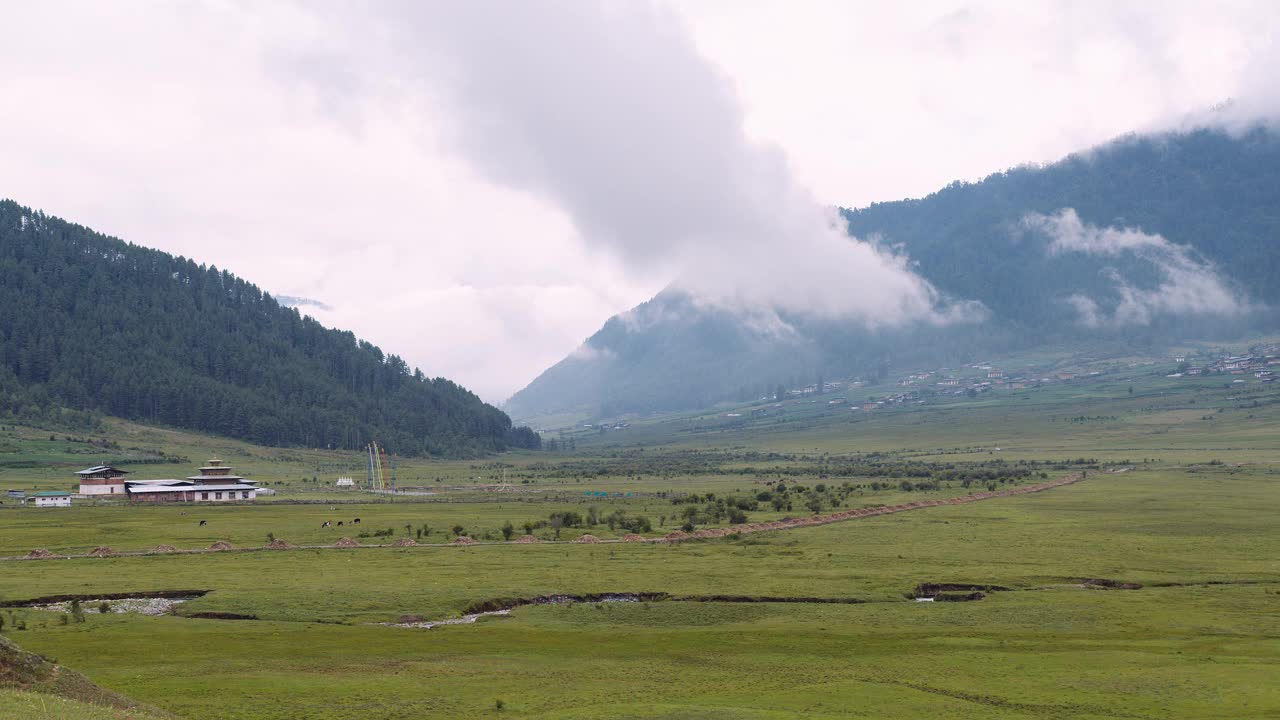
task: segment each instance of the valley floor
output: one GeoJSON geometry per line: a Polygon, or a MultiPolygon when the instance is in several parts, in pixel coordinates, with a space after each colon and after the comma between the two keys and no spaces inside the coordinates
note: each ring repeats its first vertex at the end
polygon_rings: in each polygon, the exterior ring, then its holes
{"type": "Polygon", "coordinates": [[[1222,469],[1212,473],[1140,471],[1103,475],[1051,491],[742,538],[669,545],[530,545],[131,557],[14,563],[0,577],[3,598],[199,587],[213,592],[181,606],[180,613],[229,612],[255,615],[256,621],[88,614],[85,622],[62,625],[55,614],[16,609],[28,628],[9,635],[29,649],[54,657],[108,688],[187,717],[267,718],[416,717],[642,718],[983,717],[1268,717],[1280,711],[1280,693],[1268,679],[1280,672],[1280,541],[1264,508],[1280,505],[1280,485],[1266,475],[1222,469]],[[628,591],[696,594],[843,597],[867,600],[865,604],[675,602],[597,603],[527,607],[473,624],[422,630],[377,625],[407,614],[448,618],[485,599],[628,591]],[[973,603],[915,603],[903,597],[921,582],[981,583],[1009,587],[973,603]],[[1143,584],[1141,590],[1086,589],[1086,577],[1143,584]]]}
{"type": "MultiPolygon", "coordinates": [[[[280,552],[220,552],[5,561],[0,571],[0,617],[6,637],[156,711],[187,718],[688,718],[1266,718],[1280,716],[1280,479],[1280,394],[1271,387],[1178,382],[1160,376],[1145,384],[1131,378],[924,409],[873,413],[865,418],[798,407],[773,426],[721,425],[711,415],[637,422],[626,432],[583,438],[575,454],[518,454],[482,461],[406,461],[401,470],[438,495],[396,499],[326,491],[311,478],[348,472],[341,453],[274,449],[109,421],[121,451],[159,457],[155,473],[181,472],[186,458],[217,454],[280,488],[283,501],[210,508],[86,505],[63,510],[0,507],[0,555],[13,557],[41,547],[63,556],[100,547],[142,552],[162,543],[189,550],[221,540],[257,548],[273,537],[316,547],[280,552]],[[753,501],[750,524],[810,516],[814,497],[824,513],[948,498],[1070,476],[1085,469],[1084,481],[1038,492],[803,527],[673,543],[499,543],[505,522],[553,540],[552,514],[598,512],[597,525],[563,528],[563,541],[589,531],[609,540],[628,532],[601,519],[615,512],[653,520],[649,537],[663,535],[729,497],[753,501]],[[65,613],[19,606],[37,597],[125,595],[160,591],[201,591],[161,617],[84,608],[83,622],[65,613]],[[428,629],[394,624],[449,619],[549,595],[573,595],[595,601],[517,606],[509,613],[428,629]],[[918,586],[931,583],[984,588],[976,602],[915,602],[918,586]],[[422,529],[427,547],[330,547],[340,536],[414,537],[422,529]],[[485,542],[446,547],[460,529],[485,542]],[[598,602],[613,593],[643,594],[639,602],[598,602]],[[498,496],[490,486],[509,475],[512,493],[498,496]],[[1011,480],[989,479],[1008,469],[1029,471],[1011,480]]],[[[9,446],[0,479],[38,488],[56,483],[104,442],[9,426],[0,437],[9,446]]],[[[0,717],[116,717],[88,706],[51,706],[32,715],[33,694],[0,690],[0,717]]],[[[730,530],[727,518],[696,517],[697,526],[730,530]]]]}

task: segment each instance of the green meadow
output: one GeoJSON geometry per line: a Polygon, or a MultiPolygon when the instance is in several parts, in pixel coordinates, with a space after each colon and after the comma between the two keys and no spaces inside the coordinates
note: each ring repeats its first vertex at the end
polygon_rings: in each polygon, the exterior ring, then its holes
{"type": "MultiPolygon", "coordinates": [[[[129,552],[164,543],[188,549],[224,539],[243,549],[262,546],[270,533],[300,545],[327,545],[340,536],[387,528],[401,537],[427,525],[429,546],[261,550],[0,562],[0,602],[53,595],[208,590],[164,617],[87,612],[80,623],[61,613],[18,607],[0,609],[6,637],[140,703],[186,718],[950,718],[1267,718],[1280,711],[1280,534],[1275,531],[1280,492],[1277,396],[1268,386],[1211,379],[1180,383],[1153,372],[861,414],[797,400],[780,417],[723,427],[724,410],[636,421],[627,430],[581,435],[576,453],[528,453],[476,461],[405,461],[401,467],[438,495],[390,498],[318,488],[308,479],[354,461],[332,451],[281,450],[108,421],[118,445],[197,460],[213,453],[281,489],[272,502],[220,507],[135,507],[105,504],[45,510],[0,508],[0,556],[16,556],[38,546],[73,555],[103,544],[129,552]],[[845,488],[820,496],[848,508],[978,492],[951,479],[925,490],[900,487],[912,467],[936,473],[1028,466],[1054,477],[1085,467],[1085,481],[1037,493],[809,527],[678,543],[554,543],[551,527],[537,528],[540,544],[503,544],[499,529],[566,511],[647,515],[656,537],[675,527],[686,495],[749,496],[788,483],[797,504],[791,511],[761,502],[750,522],[807,514],[800,501],[824,486],[845,488]],[[388,626],[402,618],[453,619],[485,600],[661,592],[665,600],[527,605],[468,624],[415,628],[388,626]],[[1002,587],[973,602],[916,602],[908,598],[921,582],[1002,587]],[[467,547],[448,546],[454,524],[490,541],[467,547]],[[884,477],[832,475],[840,467],[883,468],[884,477]],[[203,613],[235,613],[255,620],[205,620],[203,613]],[[1085,580],[1109,580],[1141,587],[1109,590],[1085,580]],[[361,525],[321,529],[323,521],[356,518],[361,525]],[[509,494],[485,488],[506,476],[509,494]]],[[[37,428],[5,428],[12,451],[0,482],[32,487],[64,480],[82,456],[37,428]]],[[[119,717],[78,704],[32,714],[32,693],[0,694],[0,717],[119,717]]],[[[587,531],[609,540],[625,531],[599,524],[562,530],[562,541],[587,531]]]]}

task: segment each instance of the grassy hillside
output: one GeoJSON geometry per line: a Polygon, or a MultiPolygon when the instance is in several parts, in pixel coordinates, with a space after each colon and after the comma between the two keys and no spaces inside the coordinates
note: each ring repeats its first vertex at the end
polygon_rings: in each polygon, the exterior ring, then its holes
{"type": "Polygon", "coordinates": [[[141,705],[121,695],[99,687],[80,674],[37,654],[25,651],[4,636],[0,636],[0,718],[13,720],[32,718],[79,720],[104,720],[120,718],[135,718],[145,720],[166,715],[141,705]]]}

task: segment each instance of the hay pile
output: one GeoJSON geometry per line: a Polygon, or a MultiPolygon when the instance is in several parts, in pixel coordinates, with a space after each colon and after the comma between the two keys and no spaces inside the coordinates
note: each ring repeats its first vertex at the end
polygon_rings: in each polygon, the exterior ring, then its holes
{"type": "Polygon", "coordinates": [[[87,554],[91,557],[107,557],[115,555],[116,553],[112,548],[105,546],[99,546],[87,554]]]}
{"type": "Polygon", "coordinates": [[[407,615],[402,615],[398,618],[397,623],[402,624],[411,624],[422,623],[426,621],[426,618],[420,615],[412,614],[405,614],[407,615]]]}
{"type": "Polygon", "coordinates": [[[679,541],[688,539],[690,536],[685,532],[681,530],[674,530],[666,535],[664,539],[668,541],[679,541]]]}
{"type": "Polygon", "coordinates": [[[539,539],[532,535],[524,535],[515,540],[516,543],[523,544],[532,544],[541,542],[539,539]]]}
{"type": "Polygon", "coordinates": [[[276,550],[283,550],[296,549],[297,546],[281,538],[276,538],[264,547],[267,549],[276,550]]]}
{"type": "Polygon", "coordinates": [[[56,555],[47,549],[43,548],[38,548],[30,551],[25,557],[28,559],[51,559],[57,557],[56,555]]]}
{"type": "Polygon", "coordinates": [[[584,534],[573,541],[578,543],[593,544],[601,542],[598,537],[591,534],[584,534]]]}
{"type": "Polygon", "coordinates": [[[471,545],[475,544],[475,540],[468,536],[459,536],[453,541],[452,545],[471,545]]]}
{"type": "Polygon", "coordinates": [[[339,548],[352,548],[361,546],[359,542],[349,537],[342,537],[332,545],[332,547],[339,548]]]}
{"type": "Polygon", "coordinates": [[[393,546],[400,547],[406,547],[417,546],[418,544],[413,538],[403,537],[404,538],[399,538],[393,542],[393,546]]]}
{"type": "Polygon", "coordinates": [[[208,550],[213,551],[225,551],[234,549],[234,546],[230,542],[223,540],[219,540],[209,546],[208,550]]]}
{"type": "Polygon", "coordinates": [[[167,544],[162,544],[155,547],[150,552],[154,554],[171,553],[179,551],[175,546],[167,544]]]}
{"type": "Polygon", "coordinates": [[[638,534],[632,533],[628,533],[622,538],[624,542],[644,542],[645,540],[644,536],[638,534]]]}

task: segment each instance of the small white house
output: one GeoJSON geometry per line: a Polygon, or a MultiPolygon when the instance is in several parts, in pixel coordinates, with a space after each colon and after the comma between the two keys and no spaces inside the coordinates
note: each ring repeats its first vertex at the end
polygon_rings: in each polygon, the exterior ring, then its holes
{"type": "Polygon", "coordinates": [[[36,492],[31,498],[33,500],[36,507],[70,507],[72,503],[71,493],[54,491],[36,492]]]}
{"type": "Polygon", "coordinates": [[[335,486],[338,488],[349,489],[355,487],[355,483],[353,479],[348,477],[342,477],[336,480],[335,486]]]}

